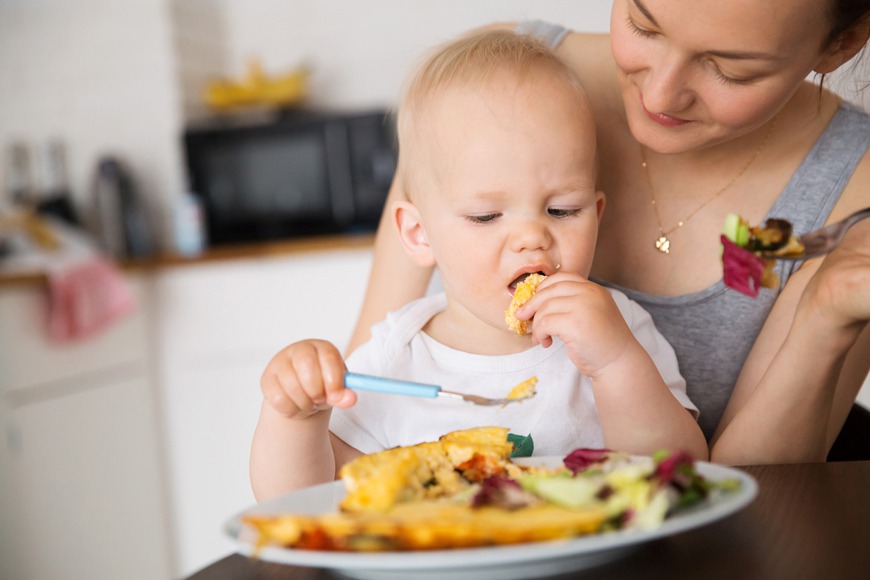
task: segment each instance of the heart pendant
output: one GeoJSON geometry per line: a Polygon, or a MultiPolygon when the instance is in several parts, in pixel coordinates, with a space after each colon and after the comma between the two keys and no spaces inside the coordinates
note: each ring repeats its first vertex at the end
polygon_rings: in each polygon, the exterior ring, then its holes
{"type": "Polygon", "coordinates": [[[656,249],[665,254],[669,254],[670,241],[665,235],[661,235],[655,242],[656,249]]]}

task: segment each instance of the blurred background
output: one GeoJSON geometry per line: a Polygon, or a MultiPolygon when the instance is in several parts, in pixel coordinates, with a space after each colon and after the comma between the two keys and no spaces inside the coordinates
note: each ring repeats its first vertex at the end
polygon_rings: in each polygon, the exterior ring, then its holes
{"type": "MultiPolygon", "coordinates": [[[[285,344],[312,335],[346,345],[362,298],[370,261],[371,211],[391,173],[389,148],[368,121],[373,113],[386,123],[404,78],[421,51],[473,27],[500,20],[544,19],[582,31],[605,32],[608,27],[610,3],[599,0],[444,0],[437,2],[322,0],[0,0],[0,148],[3,176],[0,210],[8,210],[0,283],[0,578],[182,578],[234,550],[222,530],[223,521],[254,502],[247,479],[247,455],[260,403],[259,376],[270,357],[285,344]],[[322,165],[331,195],[347,195],[369,211],[338,217],[335,202],[304,210],[309,229],[268,217],[302,210],[304,191],[294,207],[282,207],[251,174],[270,175],[269,156],[282,147],[303,149],[314,142],[322,165]],[[228,186],[243,181],[264,194],[257,207],[226,204],[228,186]],[[272,232],[268,239],[241,238],[218,244],[228,233],[241,231],[240,213],[272,232]],[[335,130],[341,132],[349,184],[336,186],[335,130]],[[283,93],[281,107],[263,97],[268,88],[286,87],[304,77],[302,95],[283,93]],[[372,141],[383,147],[376,159],[356,151],[372,141]],[[40,208],[50,220],[34,222],[22,208],[40,208]],[[283,128],[279,138],[261,127],[277,123],[283,128]],[[353,163],[358,160],[370,169],[363,175],[353,163]],[[220,173],[227,164],[237,168],[232,175],[220,173]]],[[[832,79],[832,87],[867,107],[870,90],[861,95],[854,83],[832,79]]]]}

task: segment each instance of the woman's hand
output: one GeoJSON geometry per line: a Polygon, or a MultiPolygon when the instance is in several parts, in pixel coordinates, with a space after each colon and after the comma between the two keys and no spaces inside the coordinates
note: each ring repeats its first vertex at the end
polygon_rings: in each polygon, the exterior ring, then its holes
{"type": "Polygon", "coordinates": [[[858,331],[870,318],[870,221],[865,221],[852,227],[840,246],[825,258],[818,270],[809,282],[798,306],[799,312],[805,308],[811,316],[818,316],[820,324],[829,325],[835,332],[845,329],[858,331]]]}
{"type": "Polygon", "coordinates": [[[277,353],[267,366],[261,378],[260,384],[265,401],[277,412],[287,418],[306,418],[332,407],[349,407],[356,403],[356,393],[344,388],[344,375],[346,367],[340,352],[334,345],[326,341],[311,339],[294,343],[277,353]]]}
{"type": "Polygon", "coordinates": [[[572,362],[585,375],[594,378],[613,362],[635,342],[630,330],[611,295],[606,289],[576,274],[558,273],[549,277],[542,283],[533,297],[517,314],[523,319],[534,318],[531,330],[533,341],[547,347],[552,343],[552,337],[557,335],[565,344],[572,362]]]}
{"type": "Polygon", "coordinates": [[[809,261],[789,280],[749,356],[712,442],[712,460],[728,464],[759,464],[777,462],[823,461],[866,377],[870,335],[865,329],[870,318],[870,223],[863,222],[852,228],[841,245],[822,261],[809,261]],[[797,286],[803,277],[805,286],[797,286]]]}

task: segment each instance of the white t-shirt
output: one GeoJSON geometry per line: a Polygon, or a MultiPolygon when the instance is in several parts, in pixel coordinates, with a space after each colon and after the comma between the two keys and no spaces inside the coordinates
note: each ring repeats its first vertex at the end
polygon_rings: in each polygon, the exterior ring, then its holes
{"type": "MultiPolygon", "coordinates": [[[[579,447],[602,448],[604,440],[589,378],[581,374],[568,357],[564,343],[557,338],[549,348],[536,346],[517,354],[491,356],[461,352],[436,341],[421,330],[432,317],[446,307],[446,296],[442,293],[414,301],[372,328],[372,339],[357,349],[347,361],[349,371],[439,385],[446,390],[503,399],[516,384],[537,375],[537,394],[529,400],[504,406],[487,407],[447,398],[434,399],[359,391],[357,404],[349,409],[333,408],[329,430],[363,454],[436,439],[447,432],[479,426],[501,426],[520,436],[532,435],[535,456],[564,455],[579,447]]],[[[648,313],[619,291],[610,290],[623,316],[639,342],[649,353],[675,398],[697,416],[697,409],[686,394],[673,349],[656,330],[648,313]]]]}

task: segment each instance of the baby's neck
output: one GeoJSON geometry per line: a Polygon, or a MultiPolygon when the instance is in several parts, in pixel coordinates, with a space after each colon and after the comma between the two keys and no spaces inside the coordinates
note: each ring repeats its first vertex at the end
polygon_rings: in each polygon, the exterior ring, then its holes
{"type": "Polygon", "coordinates": [[[467,313],[463,316],[457,316],[448,310],[440,312],[433,316],[423,328],[425,333],[438,342],[450,348],[472,354],[488,355],[493,356],[513,354],[525,351],[533,346],[530,335],[520,336],[505,329],[497,328],[467,313]]]}

